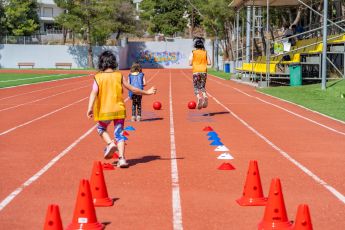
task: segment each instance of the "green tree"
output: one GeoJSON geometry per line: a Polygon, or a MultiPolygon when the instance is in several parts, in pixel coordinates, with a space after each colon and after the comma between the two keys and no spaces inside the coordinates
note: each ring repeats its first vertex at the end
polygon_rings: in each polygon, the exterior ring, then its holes
{"type": "Polygon", "coordinates": [[[184,32],[187,26],[187,18],[186,14],[187,10],[187,4],[185,0],[168,0],[170,1],[162,0],[145,0],[141,3],[141,7],[143,11],[141,17],[145,20],[149,20],[148,27],[149,32],[154,33],[162,33],[168,35],[173,35],[177,32],[184,32]]]}
{"type": "Polygon", "coordinates": [[[101,1],[97,0],[54,0],[59,7],[65,9],[65,12],[60,15],[56,18],[56,22],[65,28],[75,33],[81,34],[88,46],[88,67],[94,68],[92,46],[94,44],[104,44],[111,34],[117,32],[117,40],[122,33],[126,33],[133,32],[135,27],[134,16],[134,8],[130,0],[105,0],[101,1]]]}
{"type": "Polygon", "coordinates": [[[10,0],[6,2],[5,10],[6,24],[9,34],[17,35],[22,37],[22,35],[27,36],[34,34],[39,28],[38,9],[38,4],[36,0],[10,0]]]}
{"type": "Polygon", "coordinates": [[[6,22],[5,11],[4,4],[4,0],[0,0],[0,36],[5,35],[7,31],[6,22]]]}

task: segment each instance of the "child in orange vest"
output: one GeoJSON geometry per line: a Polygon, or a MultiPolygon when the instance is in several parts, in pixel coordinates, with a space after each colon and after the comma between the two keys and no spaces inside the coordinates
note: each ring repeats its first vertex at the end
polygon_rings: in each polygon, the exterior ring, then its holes
{"type": "Polygon", "coordinates": [[[117,165],[119,167],[128,167],[128,163],[126,162],[124,154],[125,150],[125,139],[123,135],[124,120],[126,116],[126,110],[123,97],[123,87],[124,87],[136,94],[141,95],[150,95],[156,93],[156,88],[152,87],[148,90],[142,90],[132,86],[125,80],[120,72],[116,71],[117,64],[115,55],[110,51],[105,51],[99,56],[98,69],[101,71],[95,75],[92,90],[90,94],[87,112],[87,117],[92,119],[92,116],[97,123],[97,131],[107,145],[104,151],[104,159],[111,159],[117,148],[119,152],[119,159],[117,165]],[[107,131],[107,127],[112,121],[114,124],[114,137],[117,143],[117,147],[107,131]]]}
{"type": "Polygon", "coordinates": [[[195,37],[197,38],[194,38],[194,46],[196,49],[195,51],[194,49],[189,58],[189,65],[192,65],[193,79],[194,93],[197,97],[197,107],[198,109],[205,108],[208,106],[208,99],[205,86],[206,85],[207,73],[207,65],[211,65],[211,62],[209,56],[208,56],[204,46],[204,39],[199,37],[195,37]],[[200,94],[201,91],[201,96],[200,94]]]}

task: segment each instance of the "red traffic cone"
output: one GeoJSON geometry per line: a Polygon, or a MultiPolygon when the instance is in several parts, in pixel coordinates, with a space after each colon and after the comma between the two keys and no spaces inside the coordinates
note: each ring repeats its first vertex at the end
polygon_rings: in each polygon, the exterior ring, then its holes
{"type": "Polygon", "coordinates": [[[283,194],[282,192],[280,180],[279,178],[274,178],[276,179],[272,179],[269,193],[267,205],[266,205],[263,219],[258,225],[258,230],[276,229],[283,230],[288,229],[292,229],[292,224],[288,219],[284,202],[283,194]]]}
{"type": "Polygon", "coordinates": [[[95,207],[97,207],[112,206],[114,202],[113,199],[109,198],[104,178],[103,169],[102,165],[100,161],[95,161],[93,167],[92,173],[90,181],[90,186],[94,204],[95,207]]]}
{"type": "Polygon", "coordinates": [[[217,168],[220,170],[233,170],[236,168],[233,166],[229,163],[223,163],[217,168]]]}
{"type": "Polygon", "coordinates": [[[96,230],[100,229],[99,230],[103,229],[103,225],[97,221],[97,219],[90,188],[89,181],[85,179],[81,179],[77,199],[75,207],[73,219],[71,224],[68,225],[67,230],[78,230],[82,229],[89,230],[89,229],[96,230]]]}
{"type": "Polygon", "coordinates": [[[309,211],[309,208],[307,204],[300,204],[298,207],[298,209],[296,217],[295,224],[293,229],[296,230],[313,230],[311,219],[309,211]]]}
{"type": "Polygon", "coordinates": [[[244,187],[243,192],[243,196],[240,198],[236,200],[239,205],[244,206],[262,206],[266,205],[267,201],[267,197],[264,197],[261,182],[258,166],[257,161],[255,160],[251,160],[249,164],[249,167],[247,172],[247,176],[244,187]]]}
{"type": "Polygon", "coordinates": [[[52,204],[48,206],[48,210],[47,210],[45,222],[44,226],[44,230],[63,230],[63,228],[60,214],[59,210],[59,206],[54,204],[52,204]]]}
{"type": "Polygon", "coordinates": [[[113,166],[111,163],[103,163],[102,166],[104,170],[115,170],[114,164],[113,166]]]}
{"type": "Polygon", "coordinates": [[[209,126],[205,126],[207,127],[204,127],[203,131],[213,131],[213,129],[209,126]]]}
{"type": "Polygon", "coordinates": [[[129,136],[129,133],[127,131],[123,131],[123,136],[129,136]]]}

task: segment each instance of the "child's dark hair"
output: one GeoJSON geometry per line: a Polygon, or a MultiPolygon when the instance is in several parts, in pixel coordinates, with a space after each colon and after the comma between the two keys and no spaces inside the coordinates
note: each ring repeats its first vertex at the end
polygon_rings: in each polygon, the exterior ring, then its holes
{"type": "Polygon", "coordinates": [[[204,44],[204,38],[200,37],[196,37],[193,39],[194,43],[194,47],[197,49],[205,49],[204,44]]]}
{"type": "Polygon", "coordinates": [[[116,56],[110,51],[108,50],[103,52],[102,52],[99,57],[98,65],[98,69],[101,71],[105,71],[105,70],[110,68],[111,69],[116,69],[118,65],[116,60],[116,56]]]}
{"type": "Polygon", "coordinates": [[[142,68],[140,64],[141,63],[135,62],[134,62],[131,67],[130,71],[133,72],[142,72],[142,68]]]}

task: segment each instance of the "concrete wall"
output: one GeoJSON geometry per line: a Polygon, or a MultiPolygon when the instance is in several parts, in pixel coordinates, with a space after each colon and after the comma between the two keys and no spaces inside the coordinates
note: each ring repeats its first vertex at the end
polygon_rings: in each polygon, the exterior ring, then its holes
{"type": "MultiPolygon", "coordinates": [[[[76,46],[54,45],[7,45],[0,44],[0,68],[18,68],[17,63],[20,62],[35,62],[35,68],[55,68],[55,62],[65,62],[72,63],[72,68],[87,68],[87,46],[76,46]]],[[[103,46],[105,47],[93,47],[94,57],[94,62],[96,66],[97,64],[98,55],[104,50],[109,49],[113,51],[117,55],[117,59],[119,63],[119,67],[123,69],[127,67],[127,53],[128,47],[103,46]]]]}
{"type": "MultiPolygon", "coordinates": [[[[188,64],[188,60],[189,56],[193,49],[193,43],[192,39],[175,39],[171,41],[144,42],[129,42],[128,45],[129,48],[128,53],[128,63],[129,67],[135,60],[141,63],[143,67],[148,68],[191,68],[188,64]]],[[[210,41],[205,41],[205,47],[211,59],[212,59],[212,45],[210,41]]]]}
{"type": "MultiPolygon", "coordinates": [[[[104,47],[97,46],[93,47],[94,55],[94,62],[96,66],[97,64],[98,55],[104,50],[109,49],[116,53],[120,69],[125,69],[130,67],[134,61],[139,61],[144,68],[191,68],[188,63],[188,59],[193,49],[193,43],[192,39],[175,39],[172,41],[143,42],[122,42],[122,46],[102,46],[104,47]]],[[[35,62],[35,68],[55,68],[55,62],[67,62],[72,63],[72,68],[87,68],[87,46],[47,45],[20,45],[0,44],[0,68],[18,68],[17,63],[20,62],[35,62]]],[[[212,44],[209,40],[205,42],[205,47],[212,61],[212,44]]],[[[223,70],[222,58],[219,56],[219,68],[223,70]]]]}

